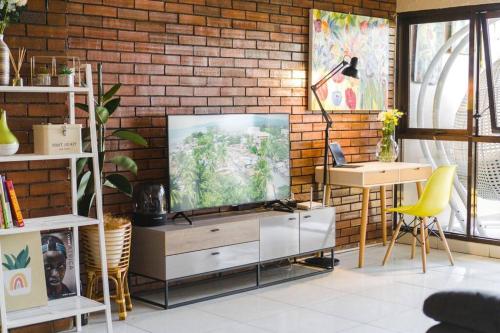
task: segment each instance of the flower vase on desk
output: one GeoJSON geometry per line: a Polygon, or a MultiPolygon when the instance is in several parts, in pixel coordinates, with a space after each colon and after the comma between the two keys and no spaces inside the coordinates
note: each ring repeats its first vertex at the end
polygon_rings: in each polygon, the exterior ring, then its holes
{"type": "Polygon", "coordinates": [[[384,162],[393,162],[397,160],[399,153],[399,147],[397,143],[394,138],[394,134],[400,118],[403,116],[403,113],[396,110],[388,110],[379,113],[378,120],[382,122],[382,137],[378,143],[376,147],[376,156],[379,161],[384,162]]]}
{"type": "Polygon", "coordinates": [[[7,156],[14,155],[18,151],[19,147],[19,141],[10,130],[7,124],[7,118],[5,110],[0,110],[0,156],[7,156]]]}
{"type": "Polygon", "coordinates": [[[376,149],[376,156],[379,161],[384,162],[393,162],[397,160],[399,153],[399,147],[396,141],[395,141],[393,133],[382,134],[384,135],[377,144],[376,149]]]}

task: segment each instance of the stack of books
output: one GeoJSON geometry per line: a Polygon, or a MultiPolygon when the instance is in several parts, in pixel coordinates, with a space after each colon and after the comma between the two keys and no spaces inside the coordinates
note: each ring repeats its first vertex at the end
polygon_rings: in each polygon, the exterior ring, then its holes
{"type": "Polygon", "coordinates": [[[6,229],[16,227],[24,227],[24,222],[23,218],[17,198],[12,180],[6,179],[4,175],[0,175],[0,228],[6,229]]]}

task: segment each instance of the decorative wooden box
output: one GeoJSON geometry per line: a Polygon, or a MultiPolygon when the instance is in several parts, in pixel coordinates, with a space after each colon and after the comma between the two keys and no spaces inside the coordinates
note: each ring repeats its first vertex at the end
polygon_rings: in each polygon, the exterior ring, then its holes
{"type": "Polygon", "coordinates": [[[37,154],[52,155],[61,154],[82,153],[81,134],[81,124],[49,124],[33,125],[34,139],[34,153],[37,154]]]}

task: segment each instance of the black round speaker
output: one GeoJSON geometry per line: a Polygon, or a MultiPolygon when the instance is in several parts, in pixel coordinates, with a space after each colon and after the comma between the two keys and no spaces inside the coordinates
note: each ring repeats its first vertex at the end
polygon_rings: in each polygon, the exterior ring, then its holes
{"type": "Polygon", "coordinates": [[[137,226],[157,226],[165,224],[167,220],[167,214],[168,210],[167,201],[167,197],[165,189],[162,184],[148,182],[144,183],[141,183],[134,186],[133,197],[134,209],[133,224],[137,226]]]}

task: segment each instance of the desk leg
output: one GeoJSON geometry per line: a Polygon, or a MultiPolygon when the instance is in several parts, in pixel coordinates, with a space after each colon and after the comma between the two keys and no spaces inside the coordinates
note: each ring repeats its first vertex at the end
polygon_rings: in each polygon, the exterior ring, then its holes
{"type": "Polygon", "coordinates": [[[364,256],[366,239],[368,219],[369,198],[370,194],[370,188],[363,188],[362,201],[361,221],[360,232],[360,238],[359,263],[358,265],[361,269],[364,265],[364,256]]]}
{"type": "MultiPolygon", "coordinates": [[[[427,228],[425,228],[425,234],[426,240],[427,240],[425,244],[426,246],[426,252],[429,253],[430,253],[430,240],[428,237],[429,233],[427,228]]],[[[423,192],[423,186],[421,182],[417,182],[416,184],[418,197],[419,197],[419,199],[423,192]]],[[[424,226],[428,227],[427,226],[427,218],[424,218],[423,221],[424,226]]]]}
{"type": "Polygon", "coordinates": [[[386,246],[387,240],[387,227],[386,198],[386,190],[385,186],[380,186],[380,192],[381,212],[382,233],[383,246],[386,246]]]}
{"type": "Polygon", "coordinates": [[[324,188],[325,193],[323,194],[325,198],[325,206],[329,207],[330,205],[331,187],[331,185],[327,184],[324,188]]]}

